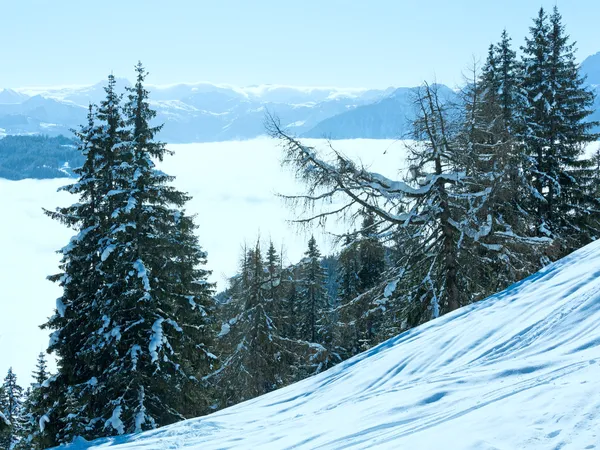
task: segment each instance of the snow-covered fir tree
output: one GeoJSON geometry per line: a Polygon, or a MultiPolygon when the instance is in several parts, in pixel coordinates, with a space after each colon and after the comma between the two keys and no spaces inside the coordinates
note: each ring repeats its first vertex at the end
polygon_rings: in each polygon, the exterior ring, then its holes
{"type": "Polygon", "coordinates": [[[308,242],[308,247],[305,253],[305,257],[301,262],[299,266],[299,279],[297,279],[298,293],[298,306],[299,338],[309,342],[318,343],[324,342],[327,331],[324,323],[331,310],[325,285],[326,274],[321,262],[321,254],[313,235],[308,242]]]}
{"type": "Polygon", "coordinates": [[[17,446],[23,433],[24,420],[23,413],[23,407],[24,395],[23,388],[18,384],[16,375],[10,367],[0,389],[0,411],[3,415],[0,418],[4,425],[4,429],[0,429],[0,448],[11,450],[17,446]]]}
{"type": "Polygon", "coordinates": [[[522,57],[523,76],[522,88],[525,98],[520,135],[528,162],[526,169],[533,186],[532,208],[536,213],[538,234],[555,239],[555,259],[589,242],[598,233],[598,203],[590,194],[592,162],[582,156],[586,145],[598,137],[590,131],[597,123],[587,120],[593,111],[594,94],[585,84],[585,80],[579,73],[575,55],[574,43],[570,43],[557,7],[549,17],[541,7],[527,38],[522,57]]]}
{"type": "Polygon", "coordinates": [[[25,395],[25,399],[23,403],[23,425],[21,433],[21,439],[15,448],[19,450],[41,450],[46,448],[40,430],[40,420],[45,414],[43,383],[50,377],[47,368],[46,357],[44,353],[40,353],[37,360],[36,367],[32,374],[34,381],[28,389],[25,395]]]}
{"type": "Polygon", "coordinates": [[[281,257],[271,242],[265,260],[259,240],[256,245],[249,249],[245,248],[240,264],[240,273],[230,280],[230,287],[224,292],[225,301],[219,306],[222,325],[217,338],[221,367],[208,378],[216,387],[219,399],[218,408],[226,407],[285,386],[322,370],[331,365],[332,356],[328,349],[318,343],[308,341],[299,336],[302,327],[301,310],[295,303],[301,298],[302,283],[296,281],[302,271],[303,264],[282,268],[281,257]]]}
{"type": "Polygon", "coordinates": [[[378,231],[374,217],[365,212],[361,231],[345,237],[345,245],[339,256],[339,305],[335,311],[337,318],[335,330],[335,343],[336,349],[344,359],[352,356],[372,346],[375,331],[374,323],[381,320],[381,315],[374,311],[369,297],[360,295],[377,285],[385,269],[385,248],[377,237],[378,231]]]}
{"type": "Polygon", "coordinates": [[[293,378],[290,370],[294,365],[294,355],[288,350],[287,341],[282,338],[273,318],[279,309],[274,300],[280,297],[275,291],[280,282],[277,273],[278,258],[272,244],[269,248],[267,266],[265,266],[259,240],[255,247],[244,251],[239,275],[231,279],[231,286],[227,292],[229,297],[221,330],[218,336],[222,364],[218,371],[211,377],[217,385],[220,399],[220,407],[226,407],[268,392],[291,382],[293,378]]]}
{"type": "Polygon", "coordinates": [[[525,161],[519,149],[519,142],[514,133],[519,116],[520,97],[518,93],[518,73],[515,53],[510,46],[510,39],[504,31],[500,43],[491,46],[481,75],[475,66],[472,72],[473,78],[468,81],[460,93],[462,98],[461,127],[456,140],[464,151],[462,164],[469,179],[464,192],[470,194],[480,192],[485,193],[485,202],[480,202],[473,212],[475,221],[485,225],[489,229],[478,235],[477,240],[480,244],[478,254],[487,256],[472,278],[473,297],[477,299],[508,286],[540,268],[542,263],[539,256],[551,240],[536,236],[535,225],[531,211],[527,211],[531,189],[531,185],[524,172],[525,161]]]}
{"type": "Polygon", "coordinates": [[[57,304],[57,313],[45,326],[54,330],[50,347],[59,357],[58,373],[47,382],[52,404],[47,413],[47,421],[56,443],[67,442],[80,435],[86,438],[141,431],[205,413],[210,402],[201,378],[213,369],[214,357],[210,350],[212,302],[212,285],[207,282],[206,255],[198,244],[193,219],[182,210],[189,197],[169,184],[174,179],[155,168],[154,159],[162,160],[167,151],[164,144],[154,139],[160,128],[149,124],[155,115],[148,102],[148,92],[144,87],[146,71],[138,64],[136,85],[129,89],[128,101],[123,108],[115,91],[114,78],[110,76],[106,98],[79,137],[87,162],[80,171],[80,181],[67,189],[80,196],[80,201],[69,209],[59,209],[54,215],[77,230],[78,234],[63,252],[62,273],[52,278],[63,285],[64,294],[57,304]],[[76,264],[84,265],[84,271],[77,270],[76,264]]]}
{"type": "Polygon", "coordinates": [[[43,402],[42,384],[48,379],[49,375],[47,370],[46,357],[45,353],[40,353],[37,360],[36,367],[32,374],[34,380],[30,387],[27,389],[23,403],[23,426],[21,432],[21,439],[15,448],[21,450],[37,450],[45,448],[40,438],[40,420],[45,413],[43,402]]]}

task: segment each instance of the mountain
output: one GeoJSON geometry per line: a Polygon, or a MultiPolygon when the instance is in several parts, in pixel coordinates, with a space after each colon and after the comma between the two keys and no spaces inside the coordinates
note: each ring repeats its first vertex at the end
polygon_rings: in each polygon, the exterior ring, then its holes
{"type": "Polygon", "coordinates": [[[85,120],[87,110],[80,106],[40,95],[36,95],[27,98],[20,103],[6,104],[0,104],[0,133],[5,134],[47,134],[53,136],[70,134],[70,129],[79,125],[85,120]]]}
{"type": "MultiPolygon", "coordinates": [[[[158,111],[156,124],[165,123],[160,138],[169,143],[209,142],[250,139],[265,134],[263,123],[267,111],[279,117],[283,125],[296,135],[314,138],[350,139],[355,138],[396,139],[405,136],[414,114],[413,99],[415,88],[358,89],[327,87],[305,87],[274,85],[265,85],[241,87],[201,82],[166,85],[148,85],[153,105],[158,111]]],[[[37,87],[0,90],[0,136],[10,134],[47,134],[53,136],[69,133],[69,129],[76,127],[83,121],[89,103],[99,103],[104,97],[104,81],[90,86],[37,87]]],[[[592,88],[596,90],[598,110],[590,120],[600,120],[600,53],[588,57],[580,66],[592,88]]],[[[441,94],[450,100],[456,100],[456,93],[446,86],[440,85],[441,94]]],[[[116,87],[122,92],[132,83],[119,77],[116,87]]]]}
{"type": "Polygon", "coordinates": [[[0,104],[11,104],[20,103],[26,100],[28,97],[27,95],[15,91],[11,89],[2,89],[0,92],[0,104]]]}
{"type": "MultiPolygon", "coordinates": [[[[395,139],[404,137],[410,129],[410,125],[415,116],[414,101],[417,88],[400,88],[395,90],[389,95],[371,104],[359,106],[343,113],[325,119],[309,131],[303,134],[303,137],[316,138],[345,139],[365,138],[382,139],[395,139]]],[[[457,94],[444,85],[438,85],[440,98],[451,101],[457,99],[457,94]]]]}
{"type": "Polygon", "coordinates": [[[586,58],[581,64],[580,69],[587,77],[587,82],[592,85],[600,86],[600,52],[597,53],[586,58]]]}
{"type": "MultiPolygon", "coordinates": [[[[156,123],[164,123],[161,139],[171,143],[205,142],[250,139],[264,134],[264,118],[267,111],[279,116],[283,122],[299,134],[310,130],[323,120],[363,105],[377,101],[393,92],[393,88],[380,90],[358,89],[344,89],[329,87],[300,87],[269,85],[238,87],[205,83],[180,84],[149,87],[153,104],[158,113],[156,123]]],[[[24,88],[13,92],[22,96],[22,100],[9,105],[0,105],[0,126],[4,134],[23,134],[40,133],[54,135],[66,132],[80,123],[89,103],[99,103],[104,95],[103,82],[91,86],[49,87],[24,88]],[[46,102],[45,108],[48,114],[42,114],[27,102],[33,98],[39,103],[46,102]],[[52,115],[50,109],[58,109],[58,105],[69,110],[70,114],[52,115]]],[[[124,79],[117,79],[117,89],[123,93],[130,82],[124,79]]]]}
{"type": "MultiPolygon", "coordinates": [[[[595,92],[596,96],[594,105],[595,111],[591,116],[589,120],[600,122],[600,52],[597,53],[586,58],[582,63],[579,70],[586,76],[586,81],[595,92]]],[[[600,125],[594,131],[600,134],[600,125]]]]}
{"type": "Polygon", "coordinates": [[[282,389],[204,417],[185,421],[142,434],[116,437],[92,442],[78,441],[64,450],[103,449],[125,450],[196,449],[416,449],[474,450],[495,449],[596,449],[600,441],[600,276],[600,241],[597,241],[488,299],[461,309],[402,334],[321,374],[282,389]]]}

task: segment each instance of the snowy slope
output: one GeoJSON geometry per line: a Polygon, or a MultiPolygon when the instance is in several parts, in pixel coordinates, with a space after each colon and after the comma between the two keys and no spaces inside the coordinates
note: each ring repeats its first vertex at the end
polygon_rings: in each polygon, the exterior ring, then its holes
{"type": "Polygon", "coordinates": [[[95,449],[138,450],[185,449],[333,449],[362,448],[472,450],[507,449],[600,449],[600,242],[596,242],[487,300],[465,308],[405,333],[322,374],[289,387],[202,418],[187,421],[144,434],[71,445],[70,450],[95,449]]]}

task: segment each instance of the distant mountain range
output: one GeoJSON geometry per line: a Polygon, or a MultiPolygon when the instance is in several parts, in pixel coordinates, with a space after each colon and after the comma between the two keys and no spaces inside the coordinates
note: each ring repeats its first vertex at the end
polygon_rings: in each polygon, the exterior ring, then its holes
{"type": "MultiPolygon", "coordinates": [[[[303,137],[340,139],[361,138],[400,138],[404,136],[414,115],[413,92],[415,88],[355,89],[312,87],[295,87],[270,85],[238,87],[205,83],[192,83],[163,86],[149,86],[153,105],[158,112],[157,123],[165,123],[160,138],[169,143],[205,142],[250,139],[264,134],[264,118],[267,111],[279,117],[282,124],[295,134],[303,137]]],[[[0,135],[27,134],[70,135],[70,129],[84,122],[88,103],[99,103],[104,96],[104,81],[91,86],[6,89],[0,90],[0,135]]],[[[581,70],[587,77],[587,81],[597,92],[597,110],[593,118],[600,121],[600,52],[587,58],[581,65],[581,70]]],[[[442,94],[450,98],[456,95],[452,89],[441,85],[442,94]]],[[[130,83],[124,79],[117,79],[117,85],[121,91],[130,83]]]]}

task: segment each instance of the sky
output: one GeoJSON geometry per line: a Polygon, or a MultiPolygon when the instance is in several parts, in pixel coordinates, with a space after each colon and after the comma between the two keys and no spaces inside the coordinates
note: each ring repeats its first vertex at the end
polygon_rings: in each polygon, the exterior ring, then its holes
{"type": "Polygon", "coordinates": [[[453,85],[459,85],[473,57],[484,59],[489,43],[497,40],[503,28],[520,44],[540,6],[551,9],[557,3],[569,32],[578,45],[580,60],[600,50],[600,2],[596,0],[495,0],[420,0],[306,0],[300,1],[266,0],[1,0],[0,43],[0,87],[92,84],[104,79],[111,72],[120,77],[132,78],[134,64],[141,59],[151,73],[148,81],[153,84],[204,81],[237,85],[271,84],[376,88],[417,85],[426,79],[453,85]]]}

